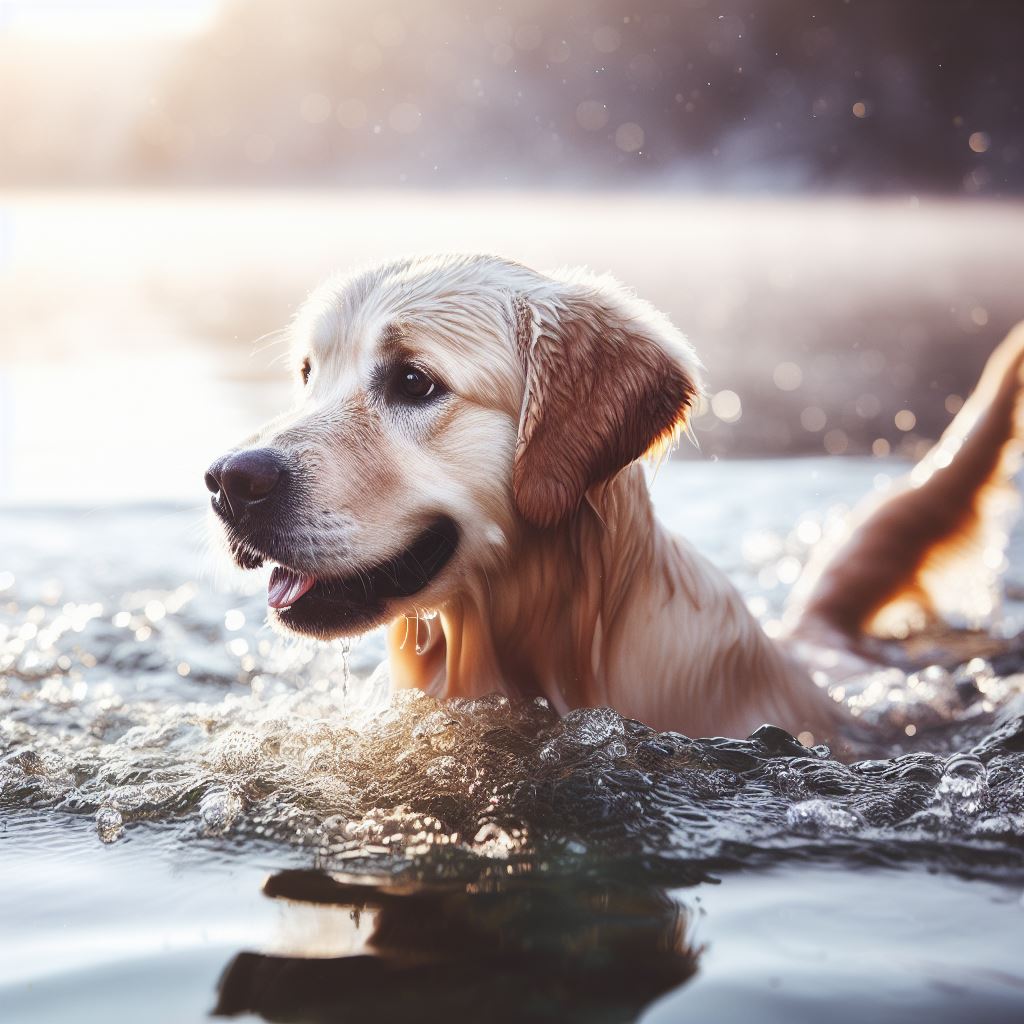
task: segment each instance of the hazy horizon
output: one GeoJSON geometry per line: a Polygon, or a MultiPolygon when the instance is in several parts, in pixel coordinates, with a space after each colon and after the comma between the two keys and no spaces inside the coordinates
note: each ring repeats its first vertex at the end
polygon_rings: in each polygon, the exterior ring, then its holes
{"type": "Polygon", "coordinates": [[[1022,11],[1007,0],[887,3],[883,0],[779,0],[769,8],[746,2],[636,0],[625,15],[613,0],[579,0],[553,8],[537,0],[521,0],[497,13],[460,0],[423,7],[406,1],[276,0],[62,4],[7,2],[0,17],[0,185],[221,185],[629,188],[768,194],[1024,195],[1022,11]]]}

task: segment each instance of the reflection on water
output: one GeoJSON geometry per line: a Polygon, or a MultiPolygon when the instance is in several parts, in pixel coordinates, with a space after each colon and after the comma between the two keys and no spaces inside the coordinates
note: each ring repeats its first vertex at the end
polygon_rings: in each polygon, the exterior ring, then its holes
{"type": "Polygon", "coordinates": [[[245,1020],[444,1019],[696,1021],[861,1024],[866,1020],[908,1024],[1004,1023],[1021,1018],[1024,990],[1019,954],[1021,874],[996,882],[849,862],[842,843],[833,838],[831,857],[722,873],[719,884],[637,863],[608,866],[591,857],[568,874],[492,875],[473,884],[342,876],[310,871],[308,855],[291,855],[278,844],[191,839],[165,826],[134,825],[120,842],[100,847],[88,821],[46,811],[0,811],[0,874],[18,882],[0,887],[0,911],[11,925],[0,933],[0,1003],[4,1024],[104,1024],[124,1020],[161,1024],[199,1024],[215,1008],[252,1007],[245,1020]],[[526,966],[543,984],[533,988],[519,972],[526,966]],[[259,892],[271,869],[269,900],[259,892]],[[451,983],[443,991],[431,972],[451,983]]]}
{"type": "Polygon", "coordinates": [[[579,876],[556,879],[508,878],[469,887],[440,883],[393,887],[351,882],[314,872],[292,871],[271,876],[264,891],[275,898],[319,905],[321,920],[312,927],[318,937],[333,924],[348,943],[354,927],[362,947],[336,956],[241,953],[231,961],[220,981],[215,1015],[255,1013],[270,1021],[416,1020],[433,1021],[468,1020],[477,1014],[496,1021],[629,1021],[658,996],[686,981],[695,971],[698,952],[687,944],[685,911],[663,891],[620,880],[616,883],[579,876]]]}

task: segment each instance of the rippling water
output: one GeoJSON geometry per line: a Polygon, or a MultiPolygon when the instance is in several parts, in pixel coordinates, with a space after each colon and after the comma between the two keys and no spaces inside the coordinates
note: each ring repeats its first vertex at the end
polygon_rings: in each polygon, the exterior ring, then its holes
{"type": "MultiPolygon", "coordinates": [[[[824,992],[850,990],[850,1020],[880,1009],[890,984],[931,1020],[967,1006],[979,1021],[1024,1012],[1024,972],[1006,960],[1007,936],[1024,923],[1024,725],[1018,645],[959,637],[959,661],[913,674],[883,668],[844,696],[879,737],[863,759],[848,764],[769,725],[743,741],[654,732],[607,709],[581,710],[560,720],[542,701],[518,704],[500,698],[442,703],[416,692],[389,698],[373,671],[383,651],[378,635],[347,648],[298,645],[266,631],[258,581],[216,585],[204,569],[202,517],[183,508],[122,507],[94,513],[17,509],[0,512],[0,529],[20,540],[0,568],[0,849],[7,889],[0,901],[21,932],[0,940],[0,992],[25,1020],[57,1020],[83,991],[95,1005],[161,1019],[147,996],[156,978],[178,978],[162,1010],[170,1021],[246,1011],[276,1020],[364,1018],[370,1012],[452,1020],[489,1000],[497,1019],[616,1020],[690,1012],[734,1019],[820,1014],[824,992]],[[832,934],[845,919],[819,986],[807,969],[807,936],[832,934]],[[948,898],[970,943],[950,948],[936,933],[953,927],[948,898]],[[103,977],[126,987],[125,1002],[109,1004],[103,977]],[[898,979],[885,959],[903,956],[908,968],[898,979]],[[891,916],[915,925],[901,938],[891,916]]],[[[769,624],[793,574],[839,502],[871,487],[879,462],[806,460],[783,463],[673,464],[664,468],[654,490],[662,513],[728,569],[769,624]]],[[[1009,602],[997,630],[1006,637],[1019,631],[1019,605],[1009,602]]]]}

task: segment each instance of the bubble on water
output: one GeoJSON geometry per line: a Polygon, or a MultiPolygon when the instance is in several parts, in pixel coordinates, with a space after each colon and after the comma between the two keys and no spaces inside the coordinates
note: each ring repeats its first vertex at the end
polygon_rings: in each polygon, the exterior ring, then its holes
{"type": "Polygon", "coordinates": [[[211,753],[211,763],[218,770],[233,774],[251,772],[260,764],[262,739],[257,733],[241,729],[231,729],[216,740],[211,753]]]}
{"type": "Polygon", "coordinates": [[[793,805],[786,811],[786,823],[789,830],[807,835],[822,835],[853,832],[864,826],[865,822],[858,814],[831,801],[823,799],[809,799],[793,805]]]}
{"type": "Polygon", "coordinates": [[[330,772],[338,767],[338,758],[336,749],[333,743],[323,743],[321,744],[314,744],[300,751],[298,759],[303,771],[311,775],[330,772]]]}
{"type": "Polygon", "coordinates": [[[241,812],[243,805],[238,795],[226,789],[213,789],[204,794],[200,802],[200,818],[205,829],[211,832],[222,833],[230,829],[241,812]]]}
{"type": "Polygon", "coordinates": [[[605,743],[614,737],[621,736],[624,731],[624,723],[622,717],[609,708],[582,708],[570,712],[564,718],[564,729],[567,737],[585,746],[596,747],[605,743]]]}
{"type": "MultiPolygon", "coordinates": [[[[876,760],[844,765],[822,745],[809,749],[781,729],[766,727],[747,740],[699,739],[655,731],[603,707],[578,710],[560,718],[544,698],[522,703],[500,696],[442,701],[415,689],[387,696],[387,677],[360,648],[349,688],[342,685],[344,645],[301,646],[262,633],[263,595],[251,603],[193,590],[186,602],[172,590],[127,594],[119,608],[100,615],[90,603],[0,607],[0,792],[5,810],[51,808],[95,817],[97,834],[116,837],[128,822],[143,820],[170,830],[183,841],[197,835],[222,835],[225,843],[269,842],[307,848],[323,867],[397,873],[431,868],[447,878],[496,862],[505,871],[559,857],[642,856],[664,864],[775,847],[827,848],[840,835],[847,847],[898,841],[902,850],[934,850],[936,836],[984,836],[986,844],[1013,843],[1024,811],[1024,722],[1008,721],[960,761],[922,752],[894,757],[886,744],[876,760]],[[244,666],[222,643],[225,618],[234,609],[232,635],[248,643],[244,666]],[[145,642],[134,639],[154,601],[164,608],[145,642]]],[[[961,718],[966,698],[999,702],[1022,690],[1002,664],[977,662],[957,672],[883,670],[844,685],[843,701],[879,728],[920,726],[916,739],[935,744],[933,727],[957,723],[948,749],[967,749],[987,734],[961,718]]],[[[772,559],[803,555],[803,539],[781,537],[772,559]]]]}
{"type": "Polygon", "coordinates": [[[980,759],[972,754],[962,753],[951,757],[946,761],[943,774],[936,789],[937,802],[956,818],[975,817],[985,804],[988,796],[988,774],[985,766],[980,759]]]}
{"type": "Polygon", "coordinates": [[[436,750],[452,750],[459,742],[458,721],[442,708],[432,712],[419,722],[412,732],[413,739],[428,742],[431,747],[436,750]]]}
{"type": "Polygon", "coordinates": [[[144,787],[139,785],[125,785],[108,789],[103,798],[104,804],[107,808],[125,812],[133,812],[142,809],[147,803],[147,796],[144,787]]]}
{"type": "Polygon", "coordinates": [[[111,843],[117,840],[123,832],[124,824],[121,813],[114,807],[105,806],[98,809],[95,816],[95,827],[98,835],[102,842],[111,843]]]}

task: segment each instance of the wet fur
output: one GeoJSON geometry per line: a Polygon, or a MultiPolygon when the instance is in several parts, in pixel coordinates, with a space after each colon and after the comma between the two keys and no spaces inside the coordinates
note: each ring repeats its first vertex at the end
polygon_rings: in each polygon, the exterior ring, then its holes
{"type": "Polygon", "coordinates": [[[492,257],[433,257],[394,263],[326,283],[309,301],[293,326],[295,366],[311,359],[311,380],[295,409],[250,441],[280,450],[302,477],[302,496],[275,525],[279,559],[321,575],[355,571],[401,547],[432,514],[447,514],[460,525],[461,543],[449,566],[414,599],[385,608],[392,684],[449,696],[480,696],[494,691],[545,698],[560,710],[603,704],[660,728],[699,734],[745,735],[765,721],[825,738],[837,730],[842,714],[809,674],[814,665],[827,664],[832,679],[867,666],[863,639],[888,608],[911,605],[930,616],[943,607],[936,584],[952,564],[977,565],[980,537],[991,547],[996,505],[1013,464],[1024,333],[1005,344],[943,440],[906,487],[880,506],[860,513],[847,537],[816,563],[795,596],[788,635],[777,642],[767,637],[723,573],[656,521],[639,458],[682,430],[700,386],[700,365],[691,348],[665,317],[611,280],[576,271],[544,274],[492,257]],[[372,398],[372,380],[393,351],[417,360],[443,379],[451,393],[435,411],[397,416],[372,398]]]}

